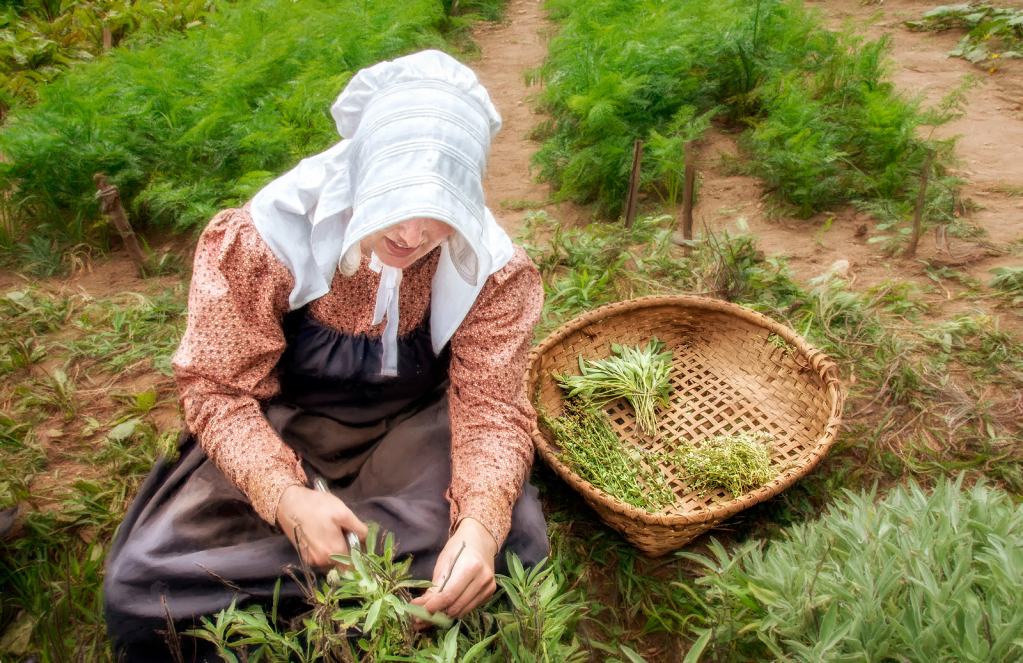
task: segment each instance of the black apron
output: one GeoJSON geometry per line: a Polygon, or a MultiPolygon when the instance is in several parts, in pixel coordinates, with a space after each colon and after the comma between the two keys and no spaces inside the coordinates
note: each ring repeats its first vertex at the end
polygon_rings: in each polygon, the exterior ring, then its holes
{"type": "MultiPolygon", "coordinates": [[[[281,361],[281,396],[267,404],[264,415],[285,443],[297,452],[310,479],[316,475],[326,478],[331,488],[362,521],[379,523],[381,531],[394,533],[399,556],[412,555],[411,575],[418,579],[431,579],[436,559],[448,538],[450,506],[445,494],[451,482],[450,431],[447,395],[449,349],[435,356],[427,322],[407,338],[399,340],[398,377],[380,376],[382,340],[343,334],[318,322],[303,309],[289,314],[284,323],[289,347],[281,361]]],[[[167,628],[167,609],[180,632],[235,602],[271,601],[278,578],[285,577],[280,594],[285,605],[302,605],[302,591],[282,570],[300,566],[299,556],[283,533],[257,515],[247,498],[224,477],[192,437],[182,444],[180,459],[173,465],[158,464],[148,476],[127,513],[108,556],[104,586],[104,606],[108,627],[121,653],[130,659],[151,660],[164,648],[156,633],[167,628]]],[[[506,551],[514,551],[528,567],[541,561],[550,551],[536,489],[527,483],[513,510],[511,530],[497,559],[498,572],[504,572],[506,551]]]]}

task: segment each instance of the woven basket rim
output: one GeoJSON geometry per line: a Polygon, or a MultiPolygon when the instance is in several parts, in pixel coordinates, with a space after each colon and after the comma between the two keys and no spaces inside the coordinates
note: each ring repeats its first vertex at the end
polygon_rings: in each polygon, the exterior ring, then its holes
{"type": "Polygon", "coordinates": [[[560,477],[590,500],[639,524],[674,528],[723,519],[780,493],[813,470],[834,443],[841,421],[844,398],[837,364],[792,329],[752,309],[722,300],[690,295],[652,295],[605,305],[584,313],[558,327],[530,351],[524,381],[531,403],[539,380],[539,371],[534,369],[550,348],[575,332],[603,320],[640,309],[668,306],[721,312],[747,321],[778,335],[806,361],[809,368],[824,382],[831,404],[831,411],[824,432],[817,440],[812,452],[771,481],[757,489],[722,503],[714,503],[691,515],[654,513],[631,505],[601,490],[582,478],[561,461],[537,424],[530,433],[537,452],[560,477]]]}

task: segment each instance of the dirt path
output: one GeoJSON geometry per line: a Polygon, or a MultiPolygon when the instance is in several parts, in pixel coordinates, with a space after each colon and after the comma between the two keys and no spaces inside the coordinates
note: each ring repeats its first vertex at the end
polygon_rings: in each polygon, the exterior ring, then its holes
{"type": "Polygon", "coordinates": [[[525,214],[532,209],[545,209],[555,218],[572,223],[584,222],[589,216],[589,210],[570,204],[547,204],[551,191],[547,185],[534,182],[529,174],[529,161],[539,145],[525,137],[544,118],[532,111],[530,98],[539,88],[526,86],[525,73],[541,64],[546,53],[545,35],[552,29],[542,10],[543,0],[511,0],[507,6],[505,20],[497,24],[483,24],[475,31],[474,37],[483,55],[472,67],[488,91],[503,120],[503,126],[492,146],[484,188],[487,203],[502,224],[513,236],[522,225],[525,214]]]}

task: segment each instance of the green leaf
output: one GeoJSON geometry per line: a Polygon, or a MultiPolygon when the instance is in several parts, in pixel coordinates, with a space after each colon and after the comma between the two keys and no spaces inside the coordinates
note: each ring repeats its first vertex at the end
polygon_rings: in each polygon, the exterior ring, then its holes
{"type": "Polygon", "coordinates": [[[107,435],[107,439],[114,442],[120,442],[130,437],[135,431],[138,425],[142,423],[141,419],[137,418],[132,418],[114,427],[107,435]]]}
{"type": "Polygon", "coordinates": [[[693,644],[690,648],[682,662],[683,663],[698,663],[699,659],[707,645],[710,639],[712,631],[707,629],[693,644]]]}
{"type": "Polygon", "coordinates": [[[376,599],[370,607],[368,611],[367,616],[362,628],[364,633],[369,633],[375,625],[380,613],[383,603],[383,599],[376,599]]]}

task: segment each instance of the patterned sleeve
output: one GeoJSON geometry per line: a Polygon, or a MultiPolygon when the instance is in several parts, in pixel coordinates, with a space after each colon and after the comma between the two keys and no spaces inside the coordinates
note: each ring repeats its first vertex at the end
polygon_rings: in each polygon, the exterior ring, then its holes
{"type": "Polygon", "coordinates": [[[269,399],[280,390],[273,371],[286,346],[282,324],[294,278],[272,253],[259,236],[246,209],[221,211],[208,225],[198,242],[190,291],[187,329],[172,362],[187,426],[222,473],[249,498],[260,517],[274,525],[278,501],[286,488],[305,481],[296,453],[283,443],[263,416],[259,401],[269,399]]]}
{"type": "Polygon", "coordinates": [[[535,424],[536,415],[526,395],[523,382],[528,352],[543,303],[543,288],[539,273],[520,247],[515,247],[515,255],[508,265],[490,277],[470,312],[452,339],[450,406],[452,437],[452,482],[448,492],[453,529],[463,518],[471,517],[481,522],[502,546],[510,527],[512,509],[519,497],[534,454],[530,433],[535,424]]]}

